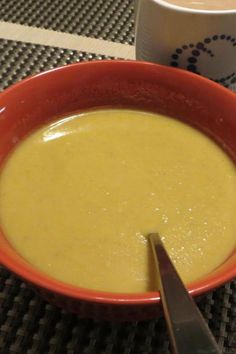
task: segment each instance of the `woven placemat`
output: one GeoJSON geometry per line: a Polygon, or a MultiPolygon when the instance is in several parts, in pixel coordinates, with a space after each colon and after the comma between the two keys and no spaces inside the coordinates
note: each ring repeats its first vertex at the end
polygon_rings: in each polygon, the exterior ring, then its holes
{"type": "MultiPolygon", "coordinates": [[[[0,353],[55,354],[65,353],[74,354],[170,354],[167,331],[163,317],[152,321],[125,323],[97,322],[91,320],[82,320],[76,315],[67,313],[41,299],[25,284],[3,267],[0,267],[0,353]]],[[[105,39],[118,42],[133,44],[133,0],[0,0],[0,20],[76,34],[105,39]]],[[[27,76],[50,68],[86,60],[95,60],[112,59],[101,55],[12,41],[0,40],[0,90],[27,76]]],[[[232,282],[203,297],[199,304],[201,310],[218,342],[223,354],[236,354],[236,282],[232,282]]]]}
{"type": "Polygon", "coordinates": [[[134,44],[134,36],[133,32],[134,22],[134,0],[0,0],[0,20],[59,31],[71,33],[123,43],[134,44]]]}
{"type": "Polygon", "coordinates": [[[0,40],[0,90],[4,89],[16,82],[30,75],[34,74],[56,67],[76,62],[96,60],[111,59],[103,55],[97,55],[90,53],[81,52],[70,50],[51,47],[31,44],[20,42],[4,40],[0,40]]]}

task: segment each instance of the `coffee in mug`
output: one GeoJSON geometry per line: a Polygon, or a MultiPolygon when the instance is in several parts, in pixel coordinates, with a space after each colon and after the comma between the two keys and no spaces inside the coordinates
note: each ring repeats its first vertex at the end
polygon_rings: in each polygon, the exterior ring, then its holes
{"type": "Polygon", "coordinates": [[[231,10],[236,9],[236,0],[166,0],[168,3],[182,7],[193,9],[210,10],[231,10]]]}

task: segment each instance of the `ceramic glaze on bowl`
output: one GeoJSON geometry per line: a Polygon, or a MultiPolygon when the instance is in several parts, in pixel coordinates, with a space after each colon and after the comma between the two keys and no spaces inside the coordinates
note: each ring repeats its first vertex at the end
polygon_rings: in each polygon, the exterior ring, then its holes
{"type": "MultiPolygon", "coordinates": [[[[1,134],[0,145],[0,163],[3,164],[16,145],[32,131],[61,117],[70,116],[77,112],[100,108],[127,108],[157,113],[176,118],[201,130],[218,143],[231,157],[235,162],[236,150],[236,122],[235,118],[236,108],[236,99],[234,94],[208,80],[183,71],[146,63],[117,61],[77,64],[56,69],[50,71],[25,80],[13,86],[0,95],[0,130],[1,134]],[[32,91],[35,95],[32,102],[32,91]]],[[[80,288],[51,278],[38,270],[17,253],[8,241],[3,232],[0,234],[0,262],[32,285],[49,300],[84,317],[115,319],[139,319],[152,318],[160,311],[159,300],[159,293],[155,291],[128,294],[122,293],[114,293],[80,288]]],[[[189,291],[194,295],[199,295],[222,284],[236,276],[236,258],[234,250],[223,264],[206,276],[189,284],[189,291]]]]}

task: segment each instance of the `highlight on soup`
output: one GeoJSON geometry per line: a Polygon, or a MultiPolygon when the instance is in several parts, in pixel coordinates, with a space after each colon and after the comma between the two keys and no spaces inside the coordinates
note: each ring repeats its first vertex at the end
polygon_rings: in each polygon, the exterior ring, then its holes
{"type": "Polygon", "coordinates": [[[0,173],[0,223],[6,237],[19,254],[38,269],[63,282],[86,288],[111,292],[136,293],[151,291],[157,288],[150,247],[146,237],[150,232],[158,232],[182,278],[187,283],[197,280],[212,271],[228,257],[235,247],[236,213],[236,172],[235,165],[222,149],[206,136],[193,128],[172,118],[140,111],[110,109],[90,111],[61,119],[39,129],[22,141],[8,158],[0,173]]]}

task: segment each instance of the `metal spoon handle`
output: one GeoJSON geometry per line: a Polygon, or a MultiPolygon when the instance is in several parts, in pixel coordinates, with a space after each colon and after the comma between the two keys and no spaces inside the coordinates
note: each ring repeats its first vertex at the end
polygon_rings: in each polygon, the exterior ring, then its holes
{"type": "Polygon", "coordinates": [[[171,343],[175,354],[220,354],[217,344],[198,308],[187,291],[168,255],[158,234],[150,234],[149,237],[153,252],[156,265],[158,270],[160,291],[163,308],[170,336],[171,343]]]}

